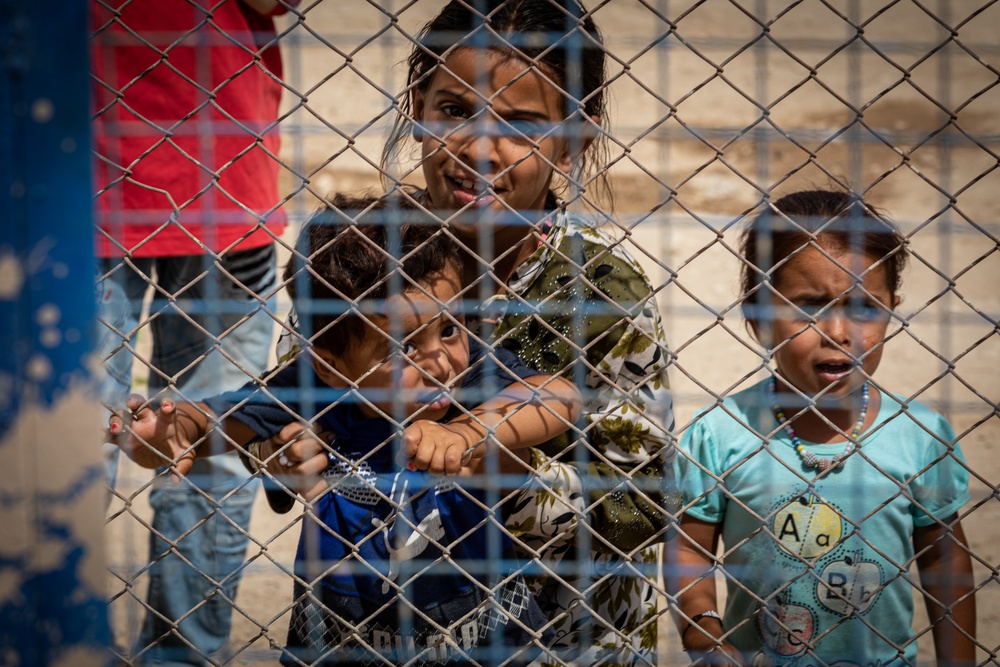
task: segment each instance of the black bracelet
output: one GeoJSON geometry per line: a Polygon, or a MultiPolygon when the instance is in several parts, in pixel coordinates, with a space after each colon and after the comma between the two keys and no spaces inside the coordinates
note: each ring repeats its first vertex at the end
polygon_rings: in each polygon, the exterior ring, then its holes
{"type": "Polygon", "coordinates": [[[682,645],[688,631],[702,619],[707,617],[710,618],[714,618],[722,624],[722,619],[718,612],[713,610],[709,610],[695,615],[691,617],[687,625],[681,634],[682,645]]]}

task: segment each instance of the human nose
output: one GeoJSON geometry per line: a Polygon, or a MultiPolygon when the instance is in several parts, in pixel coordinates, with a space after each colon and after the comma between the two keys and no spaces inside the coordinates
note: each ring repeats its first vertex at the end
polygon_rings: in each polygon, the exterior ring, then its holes
{"type": "Polygon", "coordinates": [[[495,120],[483,114],[470,122],[459,131],[461,135],[456,156],[468,167],[481,176],[486,177],[495,172],[496,168],[499,163],[499,129],[495,120]]]}
{"type": "Polygon", "coordinates": [[[818,325],[824,335],[824,340],[845,350],[851,349],[853,324],[842,307],[834,306],[819,320],[818,325]]]}
{"type": "Polygon", "coordinates": [[[451,378],[453,374],[454,364],[446,346],[441,341],[437,341],[424,355],[421,365],[423,369],[432,379],[441,384],[446,384],[451,378]]]}

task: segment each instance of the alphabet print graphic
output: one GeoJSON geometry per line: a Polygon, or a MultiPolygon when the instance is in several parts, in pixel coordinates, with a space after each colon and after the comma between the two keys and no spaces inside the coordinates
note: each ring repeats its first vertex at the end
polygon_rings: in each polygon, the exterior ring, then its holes
{"type": "Polygon", "coordinates": [[[814,494],[806,493],[785,502],[774,514],[770,526],[780,545],[790,554],[809,560],[818,558],[829,552],[840,540],[843,534],[843,522],[840,515],[836,510],[814,494]]]}
{"type": "Polygon", "coordinates": [[[803,652],[810,644],[815,632],[816,620],[811,610],[807,606],[786,602],[782,596],[776,596],[760,609],[758,616],[758,626],[765,643],[777,655],[787,657],[803,652]]]}
{"type": "Polygon", "coordinates": [[[861,550],[845,556],[842,560],[833,561],[823,568],[816,586],[816,596],[821,605],[832,612],[846,616],[852,613],[863,613],[871,607],[882,588],[882,567],[876,562],[863,559],[861,550]]]}

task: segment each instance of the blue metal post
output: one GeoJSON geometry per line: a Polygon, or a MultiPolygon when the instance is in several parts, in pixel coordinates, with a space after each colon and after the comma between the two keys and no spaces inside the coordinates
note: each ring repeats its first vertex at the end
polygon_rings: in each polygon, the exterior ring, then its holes
{"type": "Polygon", "coordinates": [[[99,442],[100,413],[88,368],[95,303],[90,163],[87,42],[87,0],[65,0],[55,4],[30,0],[0,0],[0,174],[0,405],[0,631],[1,663],[24,665],[102,665],[108,663],[103,532],[104,487],[99,442]]]}

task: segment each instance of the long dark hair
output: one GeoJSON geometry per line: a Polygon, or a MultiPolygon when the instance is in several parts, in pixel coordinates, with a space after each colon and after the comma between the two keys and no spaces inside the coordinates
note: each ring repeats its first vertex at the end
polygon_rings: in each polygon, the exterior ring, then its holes
{"type": "MultiPolygon", "coordinates": [[[[589,149],[576,160],[569,178],[584,187],[593,180],[599,193],[610,201],[610,191],[603,171],[591,177],[593,162],[605,162],[607,157],[606,60],[603,39],[590,14],[577,0],[452,0],[419,33],[408,61],[407,85],[398,98],[399,113],[384,147],[380,165],[385,179],[391,165],[399,160],[403,147],[413,133],[412,92],[427,90],[437,67],[447,55],[461,47],[486,48],[505,53],[544,68],[543,73],[565,92],[567,118],[576,113],[599,119],[600,128],[589,149]]],[[[549,208],[556,208],[556,195],[551,191],[545,204],[549,208]]],[[[401,184],[386,182],[387,189],[401,184]]]]}

